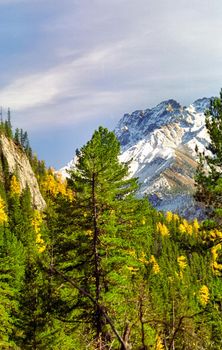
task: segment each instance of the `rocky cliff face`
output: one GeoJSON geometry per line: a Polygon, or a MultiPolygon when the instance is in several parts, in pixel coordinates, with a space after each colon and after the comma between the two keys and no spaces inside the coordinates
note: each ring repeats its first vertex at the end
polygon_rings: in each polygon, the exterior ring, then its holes
{"type": "Polygon", "coordinates": [[[0,136],[0,149],[2,154],[7,161],[10,173],[16,173],[19,179],[21,189],[25,189],[27,185],[30,189],[32,201],[34,207],[40,210],[44,209],[45,205],[46,205],[44,200],[40,192],[37,180],[27,157],[21,149],[14,142],[3,135],[0,136]]]}

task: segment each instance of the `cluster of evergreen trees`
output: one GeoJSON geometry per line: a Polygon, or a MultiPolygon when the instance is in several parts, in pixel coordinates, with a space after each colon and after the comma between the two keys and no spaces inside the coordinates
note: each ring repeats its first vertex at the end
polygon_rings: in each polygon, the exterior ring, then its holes
{"type": "MultiPolygon", "coordinates": [[[[101,127],[93,134],[92,139],[78,153],[76,168],[70,172],[70,177],[67,182],[32,156],[32,160],[47,206],[44,213],[32,208],[29,188],[22,192],[16,174],[7,173],[6,159],[2,164],[2,179],[0,192],[0,349],[101,350],[183,350],[204,349],[220,350],[222,346],[222,262],[221,199],[222,185],[222,95],[213,101],[207,116],[207,126],[211,139],[210,147],[213,157],[202,154],[197,175],[197,199],[206,206],[208,218],[202,223],[188,221],[171,212],[165,214],[155,211],[145,199],[137,199],[135,195],[138,185],[136,179],[127,180],[128,168],[118,161],[120,146],[114,134],[101,127]]],[[[14,139],[25,149],[27,145],[27,137],[17,131],[14,139]]]]}
{"type": "Polygon", "coordinates": [[[46,166],[44,161],[43,160],[39,160],[36,154],[34,154],[29,141],[28,133],[21,128],[22,129],[16,128],[14,132],[13,130],[11,120],[11,113],[10,109],[8,109],[7,114],[7,116],[5,120],[3,118],[3,113],[1,108],[0,117],[1,115],[0,126],[0,135],[4,135],[11,140],[13,140],[17,146],[18,146],[22,149],[21,150],[25,152],[38,179],[45,174],[46,170],[46,166]]]}

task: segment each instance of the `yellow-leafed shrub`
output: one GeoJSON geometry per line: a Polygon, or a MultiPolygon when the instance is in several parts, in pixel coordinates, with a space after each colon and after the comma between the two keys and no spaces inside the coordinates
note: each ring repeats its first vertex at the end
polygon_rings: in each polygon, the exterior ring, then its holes
{"type": "Polygon", "coordinates": [[[173,213],[169,211],[167,212],[166,213],[166,220],[169,224],[173,219],[173,213]]]}
{"type": "Polygon", "coordinates": [[[159,265],[156,260],[154,256],[152,254],[151,257],[149,261],[153,266],[152,267],[152,271],[154,274],[158,274],[160,272],[160,268],[159,265]]]}
{"type": "Polygon", "coordinates": [[[63,179],[61,175],[55,175],[51,173],[48,173],[42,183],[42,189],[47,193],[48,193],[54,197],[57,197],[59,194],[65,196],[63,197],[67,197],[68,200],[72,201],[73,199],[73,193],[71,189],[69,188],[67,188],[67,183],[66,179],[63,179]]]}
{"type": "Polygon", "coordinates": [[[183,270],[184,270],[187,265],[187,261],[185,256],[179,256],[177,259],[178,264],[180,269],[183,270]]]}
{"type": "Polygon", "coordinates": [[[6,223],[8,221],[8,217],[5,211],[5,204],[2,198],[0,196],[0,224],[6,223]]]}
{"type": "Polygon", "coordinates": [[[165,237],[170,235],[169,231],[166,225],[161,223],[160,221],[158,224],[157,222],[157,232],[161,234],[161,235],[165,237]]]}
{"type": "Polygon", "coordinates": [[[44,241],[41,236],[41,229],[43,222],[43,217],[42,213],[35,209],[32,221],[32,225],[34,230],[36,234],[36,241],[38,252],[41,253],[46,249],[46,246],[44,241]]]}
{"type": "Polygon", "coordinates": [[[193,222],[193,229],[194,233],[196,233],[197,234],[199,230],[200,226],[198,221],[196,218],[193,222]]]}
{"type": "Polygon", "coordinates": [[[188,223],[188,221],[184,219],[180,225],[179,224],[179,229],[180,233],[185,234],[192,235],[193,233],[193,225],[188,223]]]}
{"type": "Polygon", "coordinates": [[[143,252],[142,251],[141,258],[140,256],[139,261],[145,264],[149,264],[149,262],[146,258],[146,254],[143,252]]]}
{"type": "Polygon", "coordinates": [[[206,306],[208,304],[210,297],[210,295],[208,287],[205,285],[203,285],[199,291],[199,300],[202,306],[206,306]]]}
{"type": "Polygon", "coordinates": [[[18,197],[21,193],[21,189],[20,184],[15,175],[13,175],[10,182],[10,191],[12,195],[18,195],[18,197]]]}
{"type": "Polygon", "coordinates": [[[219,243],[211,248],[212,259],[211,263],[211,267],[215,275],[219,275],[220,276],[222,272],[222,264],[219,264],[217,261],[219,255],[219,251],[221,251],[222,247],[221,243],[219,243]]]}
{"type": "Polygon", "coordinates": [[[162,340],[160,336],[157,336],[156,341],[156,343],[155,350],[164,350],[164,346],[162,340]]]}

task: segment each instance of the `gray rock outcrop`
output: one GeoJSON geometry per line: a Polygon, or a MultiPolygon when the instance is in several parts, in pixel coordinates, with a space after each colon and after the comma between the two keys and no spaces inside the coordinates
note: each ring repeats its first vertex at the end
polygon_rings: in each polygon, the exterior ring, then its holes
{"type": "Polygon", "coordinates": [[[3,155],[7,161],[10,174],[15,172],[18,177],[20,184],[22,190],[28,186],[30,190],[32,201],[33,206],[37,209],[42,210],[45,208],[46,204],[40,192],[39,186],[35,175],[28,159],[26,155],[19,146],[16,145],[13,141],[9,139],[3,134],[0,137],[0,148],[3,155]]]}

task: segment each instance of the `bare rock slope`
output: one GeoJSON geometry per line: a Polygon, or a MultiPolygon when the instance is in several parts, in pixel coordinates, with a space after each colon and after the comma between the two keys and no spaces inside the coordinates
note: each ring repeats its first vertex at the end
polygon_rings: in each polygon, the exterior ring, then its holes
{"type": "Polygon", "coordinates": [[[27,157],[20,147],[15,144],[14,142],[2,134],[0,137],[0,149],[1,153],[7,161],[10,173],[16,173],[19,179],[21,189],[25,189],[27,185],[30,190],[33,206],[39,210],[43,210],[46,204],[40,192],[37,180],[27,157]]]}

